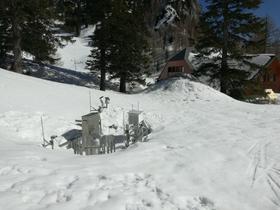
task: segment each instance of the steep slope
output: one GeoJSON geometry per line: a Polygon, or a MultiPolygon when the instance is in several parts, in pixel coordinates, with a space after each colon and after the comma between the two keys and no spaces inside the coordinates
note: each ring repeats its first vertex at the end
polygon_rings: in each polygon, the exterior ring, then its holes
{"type": "Polygon", "coordinates": [[[129,110],[132,104],[140,103],[140,108],[145,111],[145,117],[151,124],[154,130],[148,142],[138,144],[109,155],[91,156],[74,156],[72,152],[60,149],[51,150],[40,147],[41,139],[40,117],[43,116],[46,136],[62,133],[75,127],[73,121],[88,112],[88,97],[89,89],[42,80],[16,74],[0,69],[0,145],[0,209],[95,209],[124,209],[128,210],[141,209],[230,210],[242,209],[247,210],[279,209],[280,200],[279,129],[280,107],[267,105],[261,106],[242,103],[234,100],[202,84],[181,79],[162,82],[140,94],[130,95],[92,90],[93,106],[98,106],[98,97],[105,95],[111,98],[110,109],[103,114],[104,127],[114,123],[121,128],[123,111],[129,110]]]}

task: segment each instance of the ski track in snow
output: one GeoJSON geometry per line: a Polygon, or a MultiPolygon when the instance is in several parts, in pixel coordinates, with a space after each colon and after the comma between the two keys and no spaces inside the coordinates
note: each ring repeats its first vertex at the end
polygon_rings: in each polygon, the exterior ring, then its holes
{"type": "Polygon", "coordinates": [[[0,210],[16,209],[29,210],[62,209],[86,210],[91,209],[149,210],[154,209],[179,210],[233,210],[240,209],[249,210],[280,209],[280,182],[279,125],[279,106],[246,104],[234,100],[206,86],[186,80],[172,80],[160,83],[144,92],[136,95],[125,95],[109,91],[103,92],[92,90],[93,106],[98,106],[98,97],[105,95],[111,98],[110,108],[102,114],[102,122],[105,129],[113,123],[118,126],[118,132],[122,132],[122,114],[130,109],[132,101],[140,103],[140,109],[145,111],[144,117],[152,126],[153,130],[148,142],[135,144],[126,150],[119,150],[114,154],[95,156],[75,156],[72,151],[56,147],[54,151],[41,148],[41,131],[40,118],[43,116],[46,139],[54,134],[59,135],[76,127],[74,120],[88,112],[88,89],[40,80],[0,70],[0,98],[6,103],[0,103],[0,210]]]}

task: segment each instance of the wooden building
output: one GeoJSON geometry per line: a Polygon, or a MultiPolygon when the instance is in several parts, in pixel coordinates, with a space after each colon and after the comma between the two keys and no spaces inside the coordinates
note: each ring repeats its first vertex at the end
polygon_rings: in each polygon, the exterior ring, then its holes
{"type": "Polygon", "coordinates": [[[280,93],[280,61],[275,55],[271,55],[271,58],[265,65],[254,77],[255,80],[265,89],[272,89],[274,92],[279,93],[280,93]]]}
{"type": "Polygon", "coordinates": [[[190,53],[190,50],[187,48],[185,48],[170,59],[169,59],[167,63],[164,67],[158,79],[159,80],[164,80],[172,77],[185,76],[188,74],[191,74],[193,71],[193,67],[188,58],[190,53]]]}
{"type": "MultiPolygon", "coordinates": [[[[244,89],[247,95],[253,94],[254,90],[253,90],[256,85],[262,89],[272,89],[275,93],[280,93],[280,59],[277,58],[275,54],[248,54],[247,57],[246,62],[241,62],[234,60],[228,62],[228,65],[232,68],[243,70],[249,73],[247,80],[252,81],[253,86],[248,86],[244,89]]],[[[185,76],[192,73],[197,68],[203,63],[202,61],[198,62],[194,57],[194,53],[191,52],[191,48],[185,48],[170,59],[168,60],[159,76],[158,80],[164,80],[172,77],[176,77],[185,76]]],[[[212,58],[210,58],[204,62],[214,62],[212,58]]]]}

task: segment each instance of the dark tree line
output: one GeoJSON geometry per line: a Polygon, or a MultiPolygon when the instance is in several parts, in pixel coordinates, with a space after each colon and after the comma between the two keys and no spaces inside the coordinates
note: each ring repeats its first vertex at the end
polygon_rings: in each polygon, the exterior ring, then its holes
{"type": "Polygon", "coordinates": [[[8,53],[12,52],[13,60],[12,71],[22,72],[22,52],[27,52],[34,56],[35,60],[40,62],[44,61],[55,62],[55,54],[57,46],[60,45],[60,39],[55,35],[56,21],[59,20],[61,29],[71,33],[75,36],[79,36],[82,28],[91,24],[95,26],[95,30],[91,37],[92,41],[92,50],[87,63],[88,69],[100,73],[100,90],[106,90],[106,80],[118,78],[120,82],[119,90],[126,93],[126,84],[130,81],[143,81],[143,76],[147,73],[150,55],[154,50],[162,48],[162,43],[157,43],[159,34],[171,34],[172,39],[179,39],[172,44],[176,47],[179,42],[179,48],[188,46],[191,42],[196,43],[196,47],[202,60],[214,54],[220,55],[210,59],[214,61],[202,65],[196,75],[208,75],[212,79],[218,79],[222,92],[229,94],[233,90],[241,86],[248,73],[240,69],[234,67],[229,63],[233,60],[240,62],[246,62],[246,53],[257,50],[261,52],[271,48],[272,44],[280,42],[277,37],[278,33],[270,23],[265,28],[265,21],[255,16],[253,10],[258,8],[262,2],[261,0],[205,0],[207,5],[205,11],[200,10],[197,0],[187,1],[120,0],[26,0],[0,0],[0,66],[4,61],[8,53]],[[179,23],[155,32],[153,28],[160,11],[168,4],[175,8],[180,18],[179,23]],[[197,14],[201,12],[199,25],[197,28],[197,14]]]}

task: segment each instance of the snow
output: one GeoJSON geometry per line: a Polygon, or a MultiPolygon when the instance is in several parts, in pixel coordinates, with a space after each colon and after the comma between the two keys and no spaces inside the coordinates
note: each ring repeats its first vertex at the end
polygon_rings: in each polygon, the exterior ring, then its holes
{"type": "Polygon", "coordinates": [[[248,79],[250,80],[254,78],[263,68],[267,66],[272,59],[276,57],[275,56],[274,54],[248,54],[246,60],[246,61],[250,63],[252,65],[249,65],[240,61],[237,61],[233,60],[229,62],[229,65],[234,68],[240,69],[248,72],[249,74],[248,79]]]}
{"type": "Polygon", "coordinates": [[[90,42],[89,36],[92,36],[95,29],[94,25],[87,28],[82,30],[81,33],[80,37],[74,37],[72,42],[66,42],[64,47],[60,48],[59,47],[57,51],[57,55],[60,59],[59,64],[61,67],[70,69],[83,72],[87,72],[90,71],[86,69],[86,62],[88,59],[88,55],[89,57],[92,48],[91,48],[89,44],[90,42]]]}
{"type": "Polygon", "coordinates": [[[55,134],[59,135],[76,127],[74,120],[89,112],[88,98],[89,88],[80,87],[52,82],[0,70],[0,93],[1,97],[0,112],[0,210],[28,210],[77,209],[156,210],[164,209],[201,210],[265,210],[278,210],[280,203],[280,178],[279,129],[280,107],[276,105],[254,105],[236,101],[202,84],[182,79],[163,81],[138,94],[125,95],[111,91],[103,92],[91,89],[93,106],[99,106],[98,98],[103,95],[111,98],[109,109],[103,113],[102,122],[104,127],[114,123],[122,129],[122,114],[130,109],[132,103],[140,102],[140,109],[144,111],[144,117],[151,125],[153,129],[148,142],[138,143],[126,149],[118,149],[116,153],[96,156],[75,156],[72,151],[56,147],[52,150],[41,147],[41,130],[40,119],[42,115],[44,122],[46,139],[55,134]]]}
{"type": "MultiPolygon", "coordinates": [[[[250,60],[249,58],[249,62],[258,66],[258,68],[252,69],[250,74],[249,79],[251,79],[257,75],[257,74],[260,70],[259,66],[260,67],[264,67],[268,64],[271,59],[275,57],[275,54],[259,54],[255,55],[248,55],[253,57],[250,60]]],[[[251,68],[248,65],[247,69],[251,68]]]]}
{"type": "Polygon", "coordinates": [[[275,57],[275,54],[259,54],[255,55],[249,55],[247,56],[252,56],[251,61],[251,63],[253,63],[257,65],[263,66],[267,64],[269,60],[270,62],[271,58],[271,57],[275,57]]]}
{"type": "MultiPolygon", "coordinates": [[[[232,68],[240,69],[249,73],[248,79],[250,80],[256,76],[258,72],[270,62],[275,56],[275,54],[247,54],[246,57],[248,57],[243,59],[252,65],[250,65],[241,61],[236,60],[232,59],[228,62],[228,65],[232,68]]],[[[219,52],[212,52],[210,55],[200,59],[196,57],[199,54],[192,52],[191,51],[188,58],[190,62],[191,62],[195,69],[198,69],[202,63],[210,63],[215,62],[217,63],[216,59],[221,57],[221,53],[219,52]]]]}

